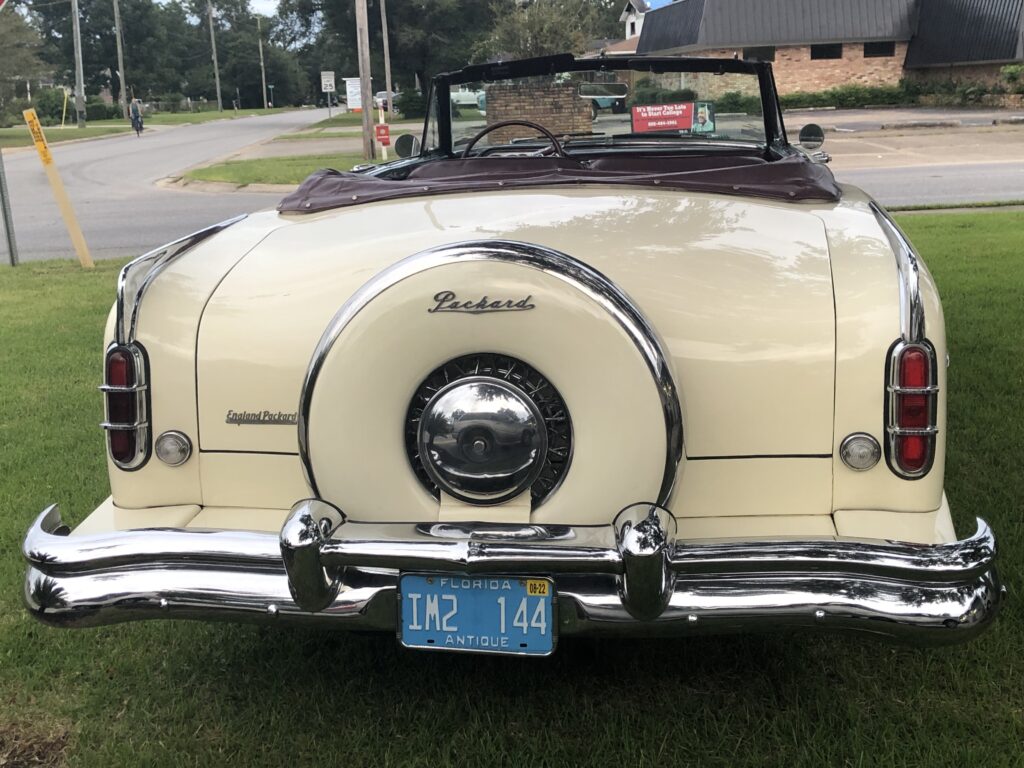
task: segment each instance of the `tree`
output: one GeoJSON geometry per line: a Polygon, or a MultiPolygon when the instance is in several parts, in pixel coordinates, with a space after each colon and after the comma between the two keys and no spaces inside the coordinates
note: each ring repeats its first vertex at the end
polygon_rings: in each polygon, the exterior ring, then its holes
{"type": "MultiPolygon", "coordinates": [[[[469,62],[476,42],[492,27],[493,15],[491,7],[481,0],[387,0],[393,80],[398,89],[424,88],[431,76],[445,70],[460,68],[469,62]]],[[[313,49],[317,56],[314,68],[338,71],[340,77],[357,75],[355,17],[353,0],[321,0],[319,8],[323,15],[323,28],[313,49]]],[[[369,25],[372,71],[377,74],[375,90],[383,90],[382,35],[379,6],[372,0],[369,4],[369,25]]],[[[296,7],[311,0],[292,0],[296,7]]]]}
{"type": "Polygon", "coordinates": [[[0,12],[0,91],[0,104],[15,96],[16,87],[28,80],[36,79],[46,74],[47,68],[41,59],[42,41],[38,33],[17,8],[7,8],[0,12]]]}
{"type": "Polygon", "coordinates": [[[495,20],[489,35],[476,48],[477,57],[489,58],[521,58],[567,53],[583,54],[591,41],[617,37],[621,34],[618,22],[619,5],[607,0],[534,0],[530,2],[510,2],[506,0],[495,0],[491,5],[495,20]]]}

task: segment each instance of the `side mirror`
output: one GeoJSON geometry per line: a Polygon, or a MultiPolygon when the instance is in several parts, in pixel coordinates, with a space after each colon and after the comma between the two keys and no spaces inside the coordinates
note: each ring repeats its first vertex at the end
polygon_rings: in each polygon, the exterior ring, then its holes
{"type": "Polygon", "coordinates": [[[815,150],[822,146],[825,138],[824,131],[819,125],[811,123],[803,126],[800,130],[798,140],[800,145],[804,148],[810,150],[815,150]]]}
{"type": "Polygon", "coordinates": [[[411,157],[420,153],[421,143],[419,138],[411,134],[401,134],[395,141],[394,147],[397,155],[403,158],[411,157]]]}

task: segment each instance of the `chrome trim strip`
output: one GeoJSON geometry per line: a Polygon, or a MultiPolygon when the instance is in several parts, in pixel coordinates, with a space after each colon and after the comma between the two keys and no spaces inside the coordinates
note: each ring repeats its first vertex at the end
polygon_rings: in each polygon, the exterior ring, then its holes
{"type": "Polygon", "coordinates": [[[98,390],[105,393],[135,393],[145,391],[148,389],[148,385],[120,386],[116,386],[103,384],[97,387],[98,390]]]}
{"type": "Polygon", "coordinates": [[[892,435],[935,435],[939,432],[938,427],[916,428],[887,427],[887,432],[892,435]]]}
{"type": "MultiPolygon", "coordinates": [[[[559,607],[559,634],[660,635],[753,631],[799,627],[865,632],[927,645],[963,642],[982,632],[997,615],[1003,595],[996,566],[997,548],[991,529],[981,520],[973,537],[948,544],[922,545],[848,539],[809,541],[676,541],[674,517],[652,504],[628,507],[609,525],[576,528],[558,526],[523,535],[522,525],[508,526],[511,537],[501,535],[497,523],[455,532],[462,549],[446,550],[492,561],[497,568],[519,561],[527,573],[553,576],[559,607]],[[594,563],[594,571],[579,571],[575,553],[594,563]]],[[[309,623],[339,628],[395,631],[398,622],[396,592],[398,569],[421,561],[421,549],[447,539],[413,524],[352,523],[323,502],[308,500],[297,504],[279,536],[259,532],[153,529],[70,537],[55,505],[41,513],[24,539],[23,554],[28,562],[24,598],[31,613],[42,622],[61,627],[82,627],[153,618],[309,623]],[[341,541],[347,554],[335,549],[339,564],[358,556],[371,563],[385,542],[394,568],[349,565],[324,569],[317,549],[341,541]],[[311,611],[305,601],[307,588],[321,593],[319,607],[311,611]],[[305,584],[295,578],[301,571],[327,580],[305,584]],[[286,543],[295,540],[299,557],[289,557],[286,543]]]]}
{"type": "Polygon", "coordinates": [[[149,426],[149,422],[145,421],[132,423],[113,423],[105,421],[99,424],[100,427],[105,430],[130,430],[144,428],[149,426]]]}
{"type": "Polygon", "coordinates": [[[922,300],[920,295],[919,276],[920,269],[917,255],[909,241],[886,211],[873,200],[870,206],[891,245],[896,261],[900,291],[900,323],[901,337],[904,342],[911,343],[923,341],[926,337],[925,314],[922,300]]]}
{"type": "Polygon", "coordinates": [[[135,340],[140,306],[145,293],[156,278],[168,265],[203,241],[245,218],[248,214],[242,214],[198,231],[153,250],[129,262],[120,272],[117,289],[115,335],[118,344],[127,345],[135,340]]]}
{"type": "Polygon", "coordinates": [[[939,388],[937,385],[933,385],[922,387],[902,387],[897,385],[889,384],[886,389],[891,393],[898,394],[931,394],[939,392],[939,388]]]}
{"type": "Polygon", "coordinates": [[[309,415],[314,387],[326,356],[346,326],[366,305],[380,294],[406,278],[453,261],[471,261],[490,260],[521,265],[543,271],[575,287],[605,309],[629,336],[646,362],[659,392],[665,421],[667,448],[662,484],[656,501],[661,505],[667,504],[671,496],[679,463],[683,452],[683,427],[678,392],[664,349],[656,333],[635,303],[607,277],[578,259],[548,248],[516,241],[489,240],[458,243],[427,250],[408,257],[381,271],[362,286],[341,306],[323,334],[312,356],[301,391],[298,420],[299,451],[306,479],[314,493],[319,495],[309,451],[309,415]]]}

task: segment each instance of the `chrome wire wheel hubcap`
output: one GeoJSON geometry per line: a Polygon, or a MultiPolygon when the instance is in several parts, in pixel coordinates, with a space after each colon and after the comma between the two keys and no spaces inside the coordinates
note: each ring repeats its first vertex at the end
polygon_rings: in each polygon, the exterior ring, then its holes
{"type": "Polygon", "coordinates": [[[551,384],[529,365],[505,355],[481,354],[454,359],[432,372],[417,390],[408,412],[406,438],[412,467],[425,487],[438,498],[441,492],[471,504],[490,505],[503,503],[529,491],[534,508],[558,486],[567,468],[571,454],[571,425],[563,400],[551,384]]]}

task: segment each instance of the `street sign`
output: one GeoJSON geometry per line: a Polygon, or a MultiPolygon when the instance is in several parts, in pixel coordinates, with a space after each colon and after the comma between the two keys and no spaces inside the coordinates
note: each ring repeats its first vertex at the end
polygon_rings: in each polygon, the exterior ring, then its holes
{"type": "Polygon", "coordinates": [[[377,142],[384,147],[390,146],[390,128],[388,124],[377,124],[375,127],[375,133],[377,142]]]}
{"type": "Polygon", "coordinates": [[[357,77],[353,78],[344,78],[346,86],[346,98],[349,111],[359,111],[362,109],[361,96],[361,89],[360,78],[357,77]]]}
{"type": "Polygon", "coordinates": [[[6,0],[0,0],[0,11],[4,7],[6,0]]]}
{"type": "Polygon", "coordinates": [[[321,71],[321,84],[322,92],[327,93],[335,92],[335,73],[332,71],[321,71]]]}

